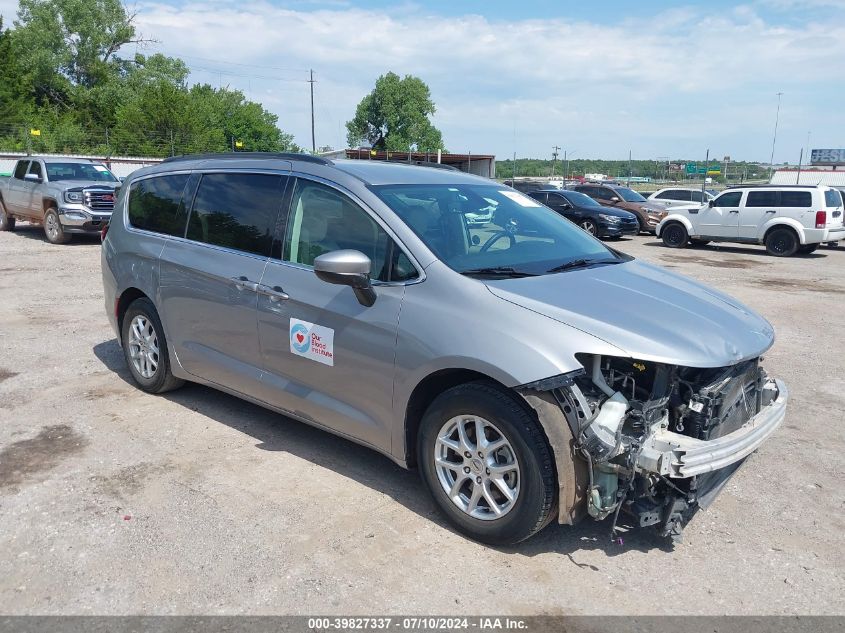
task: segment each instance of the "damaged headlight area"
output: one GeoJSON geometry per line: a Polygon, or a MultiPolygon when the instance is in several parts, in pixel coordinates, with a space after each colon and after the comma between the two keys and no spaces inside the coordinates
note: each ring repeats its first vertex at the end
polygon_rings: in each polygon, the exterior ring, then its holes
{"type": "MultiPolygon", "coordinates": [[[[748,455],[761,445],[784,419],[787,392],[782,382],[769,378],[756,358],[722,368],[695,368],[639,361],[625,358],[579,355],[584,370],[523,386],[527,389],[551,394],[561,411],[571,432],[573,457],[585,460],[587,482],[577,500],[592,518],[600,520],[612,515],[614,532],[621,510],[631,517],[637,527],[656,526],[661,535],[679,540],[684,526],[699,508],[708,506],[748,455]]],[[[555,449],[559,464],[562,451],[555,449]]]]}

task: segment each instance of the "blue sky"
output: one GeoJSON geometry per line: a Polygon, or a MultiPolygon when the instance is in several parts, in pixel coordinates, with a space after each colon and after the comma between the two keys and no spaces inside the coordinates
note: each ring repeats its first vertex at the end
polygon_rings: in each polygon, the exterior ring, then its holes
{"type": "MultiPolygon", "coordinates": [[[[709,147],[712,156],[767,161],[771,152],[778,91],[783,93],[774,161],[795,163],[803,146],[822,147],[845,147],[845,0],[751,0],[744,5],[716,0],[694,4],[642,2],[572,3],[532,0],[505,3],[464,0],[415,2],[282,0],[200,1],[137,0],[140,33],[157,41],[140,52],[162,52],[183,57],[192,69],[192,80],[237,88],[280,116],[280,127],[294,134],[300,145],[311,145],[307,70],[316,71],[317,145],[345,146],[344,123],[381,73],[416,74],[429,84],[438,109],[434,119],[451,151],[548,158],[556,144],[578,157],[626,159],[630,149],[635,158],[702,158],[709,147]]],[[[16,0],[0,0],[0,10],[6,17],[16,11],[16,0]]]]}

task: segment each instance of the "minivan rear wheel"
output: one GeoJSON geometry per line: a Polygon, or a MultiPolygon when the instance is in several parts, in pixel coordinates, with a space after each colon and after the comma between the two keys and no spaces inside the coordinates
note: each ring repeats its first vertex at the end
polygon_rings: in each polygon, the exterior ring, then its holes
{"type": "Polygon", "coordinates": [[[665,246],[672,248],[682,248],[686,246],[689,240],[689,236],[685,227],[680,222],[670,222],[664,226],[661,232],[661,237],[665,246]]]}
{"type": "Polygon", "coordinates": [[[780,257],[789,257],[795,254],[800,246],[800,242],[796,233],[790,228],[783,227],[773,229],[766,235],[765,242],[765,246],[768,253],[773,256],[780,257]]]}
{"type": "Polygon", "coordinates": [[[175,389],[183,385],[184,381],[173,376],[170,363],[165,335],[158,315],[151,301],[145,298],[138,298],[131,304],[124,315],[122,322],[122,343],[125,358],[134,381],[143,390],[152,393],[161,393],[175,389]]]}
{"type": "Polygon", "coordinates": [[[422,476],[438,506],[453,526],[471,538],[486,543],[498,545],[514,544],[530,537],[551,522],[557,494],[552,453],[535,417],[515,397],[491,382],[479,381],[456,386],[442,393],[430,405],[421,422],[418,440],[418,460],[422,476]]]}

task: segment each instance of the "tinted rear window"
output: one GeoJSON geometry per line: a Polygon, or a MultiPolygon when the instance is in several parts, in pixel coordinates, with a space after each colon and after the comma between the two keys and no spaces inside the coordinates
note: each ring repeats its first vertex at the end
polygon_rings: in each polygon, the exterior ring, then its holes
{"type": "Polygon", "coordinates": [[[23,179],[27,172],[27,168],[29,165],[30,161],[22,160],[17,163],[14,173],[14,177],[18,179],[23,179]]]}
{"type": "Polygon", "coordinates": [[[812,206],[812,194],[808,191],[781,191],[780,193],[781,201],[779,206],[786,207],[808,207],[812,206]]]}
{"type": "Polygon", "coordinates": [[[746,204],[747,207],[779,206],[779,196],[777,191],[752,191],[748,193],[746,204]]]}
{"type": "Polygon", "coordinates": [[[825,205],[828,207],[837,207],[842,205],[842,197],[838,191],[834,190],[826,190],[825,193],[825,205]]]}
{"type": "Polygon", "coordinates": [[[129,190],[128,213],[131,225],[137,228],[167,235],[180,236],[184,235],[187,213],[182,198],[189,175],[181,174],[154,177],[134,182],[129,190]]]}
{"type": "Polygon", "coordinates": [[[187,238],[193,240],[264,256],[270,255],[276,221],[281,204],[283,180],[282,176],[258,174],[229,173],[225,174],[206,174],[202,176],[194,202],[188,226],[187,238]]]}

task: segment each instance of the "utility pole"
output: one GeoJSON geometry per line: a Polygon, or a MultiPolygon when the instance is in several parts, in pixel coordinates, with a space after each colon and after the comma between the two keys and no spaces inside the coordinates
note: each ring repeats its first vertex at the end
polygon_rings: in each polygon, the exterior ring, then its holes
{"type": "Polygon", "coordinates": [[[802,166],[803,158],[803,154],[804,148],[802,147],[800,152],[796,180],[796,185],[800,184],[800,178],[802,166]]]}
{"type": "Polygon", "coordinates": [[[513,175],[512,177],[514,182],[515,182],[517,170],[516,163],[516,151],[514,151],[513,156],[513,175]]]}
{"type": "Polygon", "coordinates": [[[632,150],[629,149],[629,166],[628,175],[627,186],[630,187],[630,185],[632,174],[632,150]]]}
{"type": "Polygon", "coordinates": [[[311,124],[312,146],[312,152],[316,153],[315,130],[314,100],[314,72],[311,68],[309,81],[310,87],[311,113],[311,124]]]}
{"type": "Polygon", "coordinates": [[[778,99],[773,137],[772,149],[770,161],[770,171],[773,175],[774,169],[774,157],[776,138],[778,126],[779,118],[779,113],[781,102],[782,92],[778,92],[777,95],[778,99]]]}
{"type": "MultiPolygon", "coordinates": [[[[707,175],[709,160],[709,147],[706,153],[706,157],[704,165],[704,172],[702,182],[702,194],[706,193],[705,192],[707,175]]],[[[702,196],[702,201],[705,197],[703,194],[702,196]]]]}
{"type": "Polygon", "coordinates": [[[564,187],[566,186],[566,182],[568,178],[568,150],[564,150],[564,178],[563,176],[564,187]]]}
{"type": "Polygon", "coordinates": [[[554,147],[553,145],[553,162],[552,166],[551,177],[554,177],[555,169],[555,165],[558,155],[558,153],[561,148],[561,147],[555,145],[554,147]]]}

